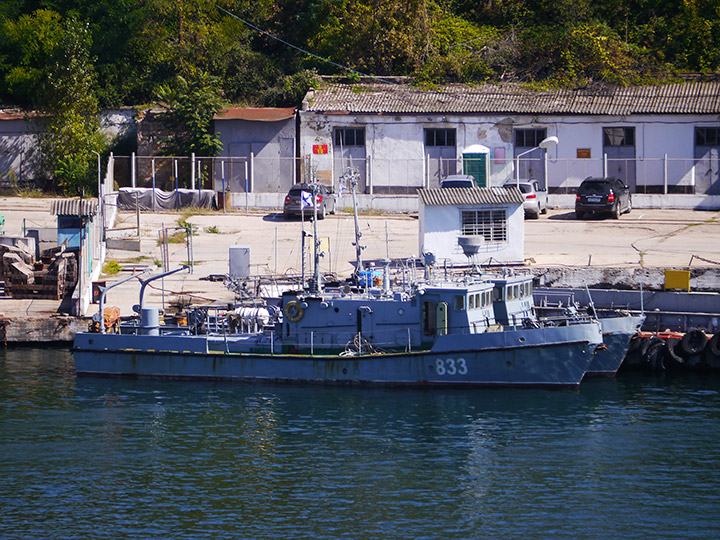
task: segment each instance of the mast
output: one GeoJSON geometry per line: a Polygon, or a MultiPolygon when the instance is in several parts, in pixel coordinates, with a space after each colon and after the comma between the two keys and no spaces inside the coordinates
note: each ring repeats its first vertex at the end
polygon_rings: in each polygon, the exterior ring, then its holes
{"type": "Polygon", "coordinates": [[[362,259],[362,250],[366,248],[359,243],[362,236],[359,225],[358,209],[355,189],[356,189],[359,173],[357,169],[349,168],[345,176],[349,176],[351,188],[353,206],[355,235],[355,241],[353,244],[356,249],[356,263],[355,276],[359,276],[359,274],[362,270],[363,266],[362,259]]]}
{"type": "Polygon", "coordinates": [[[319,276],[319,259],[320,257],[319,250],[318,225],[317,227],[318,215],[317,202],[318,184],[316,180],[312,183],[313,209],[314,213],[313,226],[313,243],[314,267],[313,282],[310,289],[311,292],[315,293],[319,292],[320,277],[319,276]]]}

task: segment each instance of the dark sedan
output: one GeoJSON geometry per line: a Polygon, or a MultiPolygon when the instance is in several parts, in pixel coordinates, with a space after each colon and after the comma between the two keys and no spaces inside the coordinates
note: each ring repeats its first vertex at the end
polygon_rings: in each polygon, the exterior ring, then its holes
{"type": "Polygon", "coordinates": [[[632,206],[630,188],[617,178],[607,177],[595,178],[589,177],[580,184],[576,194],[575,209],[576,217],[580,219],[595,214],[609,214],[617,220],[622,213],[630,213],[632,206]]]}
{"type": "Polygon", "coordinates": [[[283,210],[284,217],[296,216],[300,216],[304,213],[304,218],[312,218],[314,214],[312,195],[314,187],[317,189],[316,196],[316,202],[318,215],[318,219],[324,219],[327,214],[334,214],[336,200],[332,189],[322,184],[311,185],[303,183],[292,186],[285,198],[283,210]]]}

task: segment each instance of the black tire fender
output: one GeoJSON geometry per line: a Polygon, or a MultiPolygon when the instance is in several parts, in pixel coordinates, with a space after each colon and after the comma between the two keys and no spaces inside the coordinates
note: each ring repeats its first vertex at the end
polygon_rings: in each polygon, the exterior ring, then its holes
{"type": "Polygon", "coordinates": [[[668,361],[666,364],[667,367],[680,367],[684,365],[685,361],[683,357],[678,354],[678,349],[680,348],[681,338],[668,338],[665,344],[665,347],[663,352],[666,360],[668,361]]]}
{"type": "Polygon", "coordinates": [[[720,332],[716,332],[709,341],[708,346],[711,353],[716,356],[720,357],[720,332]]]}
{"type": "Polygon", "coordinates": [[[645,358],[651,346],[660,343],[660,344],[665,343],[663,339],[657,336],[653,335],[648,337],[643,338],[640,347],[640,353],[643,358],[645,358]]]}
{"type": "Polygon", "coordinates": [[[680,344],[681,349],[684,354],[689,355],[699,354],[703,352],[706,346],[708,340],[706,334],[702,331],[698,329],[691,329],[683,335],[680,344]]]}
{"type": "Polygon", "coordinates": [[[666,346],[663,340],[653,342],[643,357],[646,366],[653,371],[663,371],[666,369],[665,358],[665,350],[666,346]]]}
{"type": "Polygon", "coordinates": [[[631,353],[637,351],[641,346],[643,338],[639,334],[635,334],[631,339],[628,346],[628,351],[626,352],[631,353]]]}

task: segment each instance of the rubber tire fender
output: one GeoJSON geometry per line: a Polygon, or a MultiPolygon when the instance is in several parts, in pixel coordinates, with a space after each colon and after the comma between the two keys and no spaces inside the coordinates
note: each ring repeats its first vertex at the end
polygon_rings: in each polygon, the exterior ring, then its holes
{"type": "Polygon", "coordinates": [[[680,343],[681,351],[687,355],[701,354],[704,350],[708,341],[706,334],[702,331],[698,329],[691,329],[683,335],[680,343]]]}
{"type": "Polygon", "coordinates": [[[716,332],[710,340],[708,344],[710,352],[714,355],[720,357],[720,332],[716,332]]]}
{"type": "Polygon", "coordinates": [[[660,341],[654,341],[643,356],[643,358],[646,367],[651,371],[661,372],[666,370],[665,354],[666,344],[661,338],[660,341]]]}
{"type": "Polygon", "coordinates": [[[657,343],[664,343],[664,340],[658,336],[654,335],[647,337],[643,338],[640,347],[640,353],[641,357],[645,358],[651,346],[657,343]]]}
{"type": "Polygon", "coordinates": [[[636,351],[641,348],[642,340],[643,339],[639,334],[635,334],[631,339],[628,346],[628,350],[627,352],[628,354],[636,351]]]}
{"type": "Polygon", "coordinates": [[[676,368],[684,366],[685,362],[684,358],[678,354],[678,351],[681,347],[681,338],[668,338],[665,344],[664,352],[664,356],[667,361],[665,365],[670,368],[676,368]]]}

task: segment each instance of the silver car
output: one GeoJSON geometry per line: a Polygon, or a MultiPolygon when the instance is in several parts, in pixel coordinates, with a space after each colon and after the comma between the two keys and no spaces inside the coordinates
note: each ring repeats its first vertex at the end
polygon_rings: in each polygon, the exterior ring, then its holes
{"type": "Polygon", "coordinates": [[[502,187],[518,187],[525,198],[523,206],[526,217],[538,219],[541,214],[547,214],[547,190],[541,188],[537,180],[533,179],[509,181],[502,187]]]}

